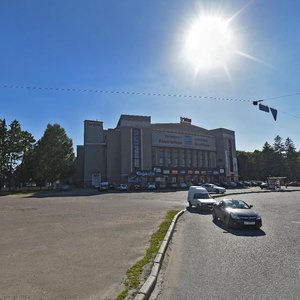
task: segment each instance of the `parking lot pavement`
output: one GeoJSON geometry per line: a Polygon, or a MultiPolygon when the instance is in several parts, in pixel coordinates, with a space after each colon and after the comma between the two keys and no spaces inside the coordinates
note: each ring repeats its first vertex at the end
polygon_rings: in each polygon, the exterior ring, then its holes
{"type": "Polygon", "coordinates": [[[95,194],[82,193],[80,197],[73,193],[54,194],[35,197],[21,196],[5,196],[0,198],[0,299],[114,299],[123,289],[122,281],[128,268],[144,255],[151,235],[158,227],[168,210],[185,208],[186,192],[160,193],[136,193],[95,194]]]}
{"type": "MultiPolygon", "coordinates": [[[[144,255],[151,235],[158,227],[168,210],[186,208],[187,191],[136,193],[123,193],[99,194],[94,191],[78,190],[72,190],[68,192],[35,196],[5,196],[0,198],[0,299],[114,299],[123,289],[122,281],[128,268],[144,255]]],[[[242,190],[228,190],[224,196],[234,193],[260,191],[259,187],[242,190]]]]}

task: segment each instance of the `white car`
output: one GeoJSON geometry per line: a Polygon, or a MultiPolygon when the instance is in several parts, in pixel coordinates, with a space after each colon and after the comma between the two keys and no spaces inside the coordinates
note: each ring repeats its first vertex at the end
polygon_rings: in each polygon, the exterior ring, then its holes
{"type": "Polygon", "coordinates": [[[201,186],[204,187],[208,192],[213,193],[220,193],[224,194],[226,191],[226,189],[222,187],[220,187],[216,185],[208,183],[204,184],[201,186]]]}
{"type": "Polygon", "coordinates": [[[120,183],[122,184],[118,185],[116,189],[119,191],[128,191],[128,184],[120,183]]]}
{"type": "Polygon", "coordinates": [[[156,188],[156,186],[154,182],[148,182],[147,187],[148,190],[155,190],[156,188]]]}
{"type": "Polygon", "coordinates": [[[205,188],[198,186],[190,186],[188,193],[188,198],[187,198],[189,205],[189,207],[195,206],[197,208],[201,210],[212,210],[213,206],[217,201],[213,199],[205,188]]]}

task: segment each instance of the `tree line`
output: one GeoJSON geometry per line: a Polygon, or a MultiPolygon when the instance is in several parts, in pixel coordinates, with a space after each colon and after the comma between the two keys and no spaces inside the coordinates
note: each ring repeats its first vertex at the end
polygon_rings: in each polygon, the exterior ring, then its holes
{"type": "Polygon", "coordinates": [[[41,139],[36,141],[30,132],[22,130],[20,123],[16,120],[12,121],[8,126],[5,119],[0,119],[0,192],[3,187],[7,187],[11,190],[20,187],[35,184],[41,187],[47,184],[51,187],[58,180],[62,181],[66,180],[72,175],[75,156],[73,149],[73,142],[67,135],[64,129],[58,124],[48,124],[41,139]]]}
{"type": "Polygon", "coordinates": [[[253,152],[237,151],[237,156],[240,180],[253,180],[251,179],[264,180],[269,176],[278,177],[286,177],[288,181],[299,181],[300,177],[300,152],[296,150],[296,148],[293,142],[289,137],[284,140],[279,136],[276,136],[272,145],[267,142],[264,145],[261,151],[257,150],[253,152]]]}

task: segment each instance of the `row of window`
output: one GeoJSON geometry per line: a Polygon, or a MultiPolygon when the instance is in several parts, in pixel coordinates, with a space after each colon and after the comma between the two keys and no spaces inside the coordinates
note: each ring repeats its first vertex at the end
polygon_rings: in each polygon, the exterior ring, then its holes
{"type": "Polygon", "coordinates": [[[217,163],[216,162],[216,153],[211,151],[207,151],[192,149],[165,148],[160,148],[152,147],[152,164],[156,166],[169,167],[182,167],[205,168],[216,168],[217,163]]]}

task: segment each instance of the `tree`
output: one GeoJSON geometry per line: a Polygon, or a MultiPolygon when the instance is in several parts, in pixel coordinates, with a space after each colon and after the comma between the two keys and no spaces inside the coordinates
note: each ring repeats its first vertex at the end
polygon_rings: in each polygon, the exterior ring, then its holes
{"type": "Polygon", "coordinates": [[[0,192],[5,182],[5,175],[7,172],[7,156],[6,152],[7,152],[6,146],[7,142],[7,127],[5,119],[1,120],[0,118],[0,192]]]}
{"type": "Polygon", "coordinates": [[[275,152],[272,146],[267,142],[266,142],[263,147],[261,154],[261,174],[264,179],[271,175],[274,176],[275,176],[276,170],[275,172],[274,166],[275,152]]]}
{"type": "Polygon", "coordinates": [[[299,159],[299,155],[296,150],[295,146],[293,142],[290,138],[286,138],[284,146],[285,150],[285,163],[287,174],[286,174],[290,181],[291,180],[295,180],[298,178],[299,178],[300,173],[299,170],[300,166],[299,159]]]}
{"type": "Polygon", "coordinates": [[[7,168],[6,166],[7,172],[9,190],[11,190],[12,184],[14,177],[14,173],[17,167],[22,161],[25,154],[33,145],[35,141],[32,135],[28,132],[21,129],[20,123],[16,119],[9,125],[9,129],[7,132],[6,144],[5,149],[7,159],[6,160],[7,168]]]}
{"type": "Polygon", "coordinates": [[[273,148],[274,152],[273,162],[272,164],[273,176],[285,176],[286,172],[285,167],[284,157],[285,159],[285,152],[284,143],[282,139],[279,135],[277,135],[274,140],[273,148]]]}
{"type": "Polygon", "coordinates": [[[53,183],[58,180],[63,180],[68,178],[71,174],[74,161],[74,157],[73,146],[72,140],[68,137],[64,129],[57,124],[52,125],[48,124],[43,136],[38,142],[33,156],[36,163],[34,167],[35,180],[40,182],[45,181],[51,184],[51,187],[53,187],[53,183]]]}

